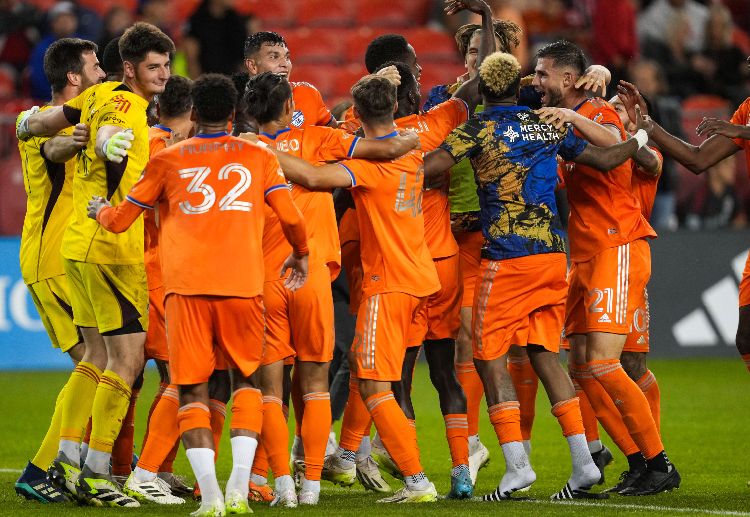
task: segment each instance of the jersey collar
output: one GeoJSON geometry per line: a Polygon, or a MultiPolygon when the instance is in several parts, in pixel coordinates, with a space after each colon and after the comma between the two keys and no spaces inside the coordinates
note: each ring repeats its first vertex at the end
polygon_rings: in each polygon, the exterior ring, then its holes
{"type": "Polygon", "coordinates": [[[171,133],[174,131],[172,129],[166,126],[160,124],[156,124],[152,127],[171,133]]]}
{"type": "Polygon", "coordinates": [[[374,138],[377,140],[382,140],[395,137],[398,136],[398,132],[399,131],[395,130],[394,131],[388,134],[378,137],[374,138]]]}
{"type": "Polygon", "coordinates": [[[217,138],[230,135],[229,134],[229,133],[225,131],[219,131],[221,132],[211,133],[200,133],[195,135],[195,137],[200,138],[217,138]]]}
{"type": "Polygon", "coordinates": [[[260,134],[272,140],[275,140],[279,135],[289,131],[292,129],[288,127],[287,128],[281,129],[275,133],[273,134],[268,133],[264,132],[260,132],[260,134]]]}

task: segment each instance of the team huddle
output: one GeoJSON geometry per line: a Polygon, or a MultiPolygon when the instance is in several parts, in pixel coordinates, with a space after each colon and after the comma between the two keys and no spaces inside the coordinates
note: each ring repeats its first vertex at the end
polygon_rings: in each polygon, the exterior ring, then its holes
{"type": "MultiPolygon", "coordinates": [[[[482,24],[461,26],[455,38],[468,70],[456,83],[435,87],[423,104],[419,84],[421,70],[412,45],[395,33],[373,39],[364,58],[369,73],[350,88],[354,104],[338,122],[310,83],[290,82],[291,55],[281,34],[256,32],[244,43],[247,73],[229,77],[208,73],[193,81],[169,74],[173,42],[155,26],[136,22],[97,59],[95,43],[68,38],[56,41],[45,54],[45,71],[52,87],[52,102],[19,114],[16,126],[28,198],[21,248],[21,271],[53,344],[70,355],[76,366],[58,397],[47,436],[15,485],[19,495],[43,501],[130,507],[143,503],[182,504],[188,494],[201,497],[196,516],[250,513],[249,500],[287,507],[318,504],[322,480],[384,493],[383,503],[433,502],[439,497],[420,460],[410,383],[422,348],[439,401],[452,463],[449,498],[468,499],[490,453],[479,438],[479,407],[483,397],[507,467],[495,490],[481,499],[500,502],[528,489],[537,478],[529,460],[538,380],[543,385],[571,453],[571,476],[552,499],[607,499],[610,495],[645,496],[679,488],[681,480],[661,441],[659,386],[646,364],[649,320],[647,287],[651,269],[649,219],[665,152],[699,172],[744,147],[750,160],[750,98],[728,123],[706,118],[697,130],[711,138],[698,148],[673,137],[648,117],[648,102],[633,84],[622,81],[614,98],[602,100],[610,75],[601,65],[588,67],[582,49],[561,40],[538,50],[534,75],[524,79],[512,53],[521,32],[512,22],[494,20],[484,0],[446,0],[449,15],[465,9],[481,15],[482,24]],[[348,400],[329,388],[336,335],[347,330],[335,324],[332,283],[341,274],[349,285],[349,312],[357,318],[346,362],[350,372],[348,400]],[[155,360],[162,382],[151,408],[140,457],[133,457],[133,414],[146,360],[155,360]],[[599,422],[626,458],[629,466],[614,486],[595,492],[614,456],[599,440],[599,422]],[[225,488],[218,485],[215,463],[230,398],[231,474],[225,488]],[[195,477],[196,487],[189,487],[171,468],[181,440],[195,477]],[[567,239],[555,195],[564,187],[570,209],[567,239]],[[340,435],[332,433],[332,406],[345,406],[340,435]],[[291,399],[296,428],[291,452],[287,428],[291,399]],[[395,492],[382,475],[383,470],[404,483],[395,492]],[[560,365],[560,348],[567,350],[568,372],[560,365]]],[[[749,367],[750,363],[750,268],[746,268],[741,290],[738,347],[749,367]]]]}

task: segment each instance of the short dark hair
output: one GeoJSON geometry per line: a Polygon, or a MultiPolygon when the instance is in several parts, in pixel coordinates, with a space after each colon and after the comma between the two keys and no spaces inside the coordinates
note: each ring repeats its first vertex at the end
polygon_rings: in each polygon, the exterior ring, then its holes
{"type": "Polygon", "coordinates": [[[292,91],[291,86],[285,77],[269,72],[264,72],[250,79],[247,84],[244,97],[245,104],[248,115],[256,119],[259,125],[278,119],[282,112],[284,104],[288,99],[292,97],[292,91]]]}
{"type": "Polygon", "coordinates": [[[216,123],[228,120],[235,107],[237,99],[237,91],[231,79],[221,74],[210,73],[203,75],[194,81],[191,91],[193,105],[197,113],[198,122],[216,123]]]}
{"type": "Polygon", "coordinates": [[[53,93],[58,93],[62,91],[68,83],[67,76],[68,71],[78,74],[82,72],[84,63],[82,57],[84,53],[89,52],[95,53],[98,49],[97,45],[90,41],[77,38],[62,38],[51,44],[45,53],[44,58],[43,66],[45,74],[50,84],[53,93]]]}
{"type": "Polygon", "coordinates": [[[354,105],[362,122],[367,123],[388,121],[393,119],[394,107],[397,101],[397,90],[396,86],[384,77],[373,75],[369,75],[360,79],[351,89],[351,93],[354,100],[354,105]]]}
{"type": "Polygon", "coordinates": [[[244,46],[244,56],[246,59],[257,53],[264,44],[287,46],[285,39],[278,33],[269,31],[259,31],[247,37],[244,46]]]}
{"type": "Polygon", "coordinates": [[[389,66],[395,66],[399,73],[400,77],[400,83],[397,89],[397,98],[403,98],[411,91],[419,91],[419,86],[410,67],[404,63],[399,61],[392,61],[385,63],[376,70],[377,72],[389,66]]]}
{"type": "Polygon", "coordinates": [[[397,34],[386,34],[377,37],[371,41],[366,50],[365,55],[365,65],[369,73],[373,73],[385,63],[392,61],[404,61],[409,52],[408,47],[408,43],[404,36],[397,34]]]}
{"type": "MultiPolygon", "coordinates": [[[[497,51],[510,53],[520,44],[520,37],[523,31],[516,23],[506,20],[493,20],[494,35],[498,38],[500,45],[497,51]]],[[[465,56],[469,48],[470,41],[476,31],[481,29],[481,25],[475,24],[467,24],[460,27],[455,34],[455,40],[461,56],[465,56]]]]}
{"type": "Polygon", "coordinates": [[[160,116],[170,117],[174,117],[186,114],[191,110],[192,106],[191,88],[192,84],[191,80],[180,76],[172,75],[166,83],[164,92],[160,93],[157,100],[160,116]]]}
{"type": "Polygon", "coordinates": [[[555,67],[569,67],[574,69],[579,75],[583,75],[587,67],[587,60],[582,50],[576,45],[568,41],[563,40],[559,40],[544,46],[536,52],[537,58],[548,58],[552,60],[555,67]]]}
{"type": "Polygon", "coordinates": [[[175,51],[175,47],[173,41],[157,27],[151,24],[144,22],[137,22],[127,29],[119,39],[119,51],[122,61],[127,61],[136,65],[142,62],[146,57],[149,52],[172,55],[175,51]]]}
{"type": "Polygon", "coordinates": [[[110,80],[114,76],[118,76],[116,80],[122,80],[123,70],[123,64],[119,49],[119,36],[110,41],[106,46],[102,54],[101,65],[107,76],[107,80],[110,80]]]}

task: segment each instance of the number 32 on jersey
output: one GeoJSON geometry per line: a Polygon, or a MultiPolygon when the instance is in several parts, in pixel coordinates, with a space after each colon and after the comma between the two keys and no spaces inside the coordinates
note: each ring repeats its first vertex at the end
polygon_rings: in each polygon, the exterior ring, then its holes
{"type": "MultiPolygon", "coordinates": [[[[235,210],[249,212],[252,208],[252,202],[238,200],[242,194],[250,188],[252,179],[250,171],[240,163],[230,163],[223,166],[219,171],[217,177],[218,181],[227,181],[237,177],[237,183],[219,200],[218,205],[220,211],[226,211],[235,210]]],[[[189,215],[207,213],[216,202],[216,193],[214,187],[206,182],[212,170],[208,167],[192,167],[178,170],[180,178],[192,178],[187,187],[187,192],[193,194],[201,194],[203,199],[197,206],[188,201],[181,201],[179,206],[183,213],[189,215]]]]}

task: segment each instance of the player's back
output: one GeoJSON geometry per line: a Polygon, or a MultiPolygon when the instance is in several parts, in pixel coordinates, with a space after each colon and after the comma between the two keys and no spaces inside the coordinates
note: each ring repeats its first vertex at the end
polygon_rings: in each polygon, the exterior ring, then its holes
{"type": "MultiPolygon", "coordinates": [[[[162,269],[166,294],[205,295],[251,297],[262,293],[264,272],[261,242],[263,232],[265,195],[278,188],[286,188],[285,181],[274,155],[269,151],[225,133],[209,135],[200,135],[174,145],[157,154],[148,164],[145,174],[161,175],[162,192],[159,203],[162,269]]],[[[138,199],[137,189],[132,192],[132,198],[138,199]]]]}
{"type": "Polygon", "coordinates": [[[120,234],[108,233],[95,221],[87,217],[86,203],[94,196],[102,196],[115,205],[123,201],[140,176],[149,158],[148,129],[146,115],[148,103],[145,99],[130,91],[122,82],[106,82],[91,87],[65,105],[66,115],[75,112],[80,122],[89,126],[90,135],[88,144],[78,155],[75,177],[73,184],[73,219],[63,238],[62,252],[65,257],[73,260],[102,264],[137,264],[143,262],[143,224],[140,218],[126,231],[120,234]],[[134,140],[126,158],[120,163],[106,161],[98,157],[95,152],[97,133],[100,128],[109,125],[133,130],[134,140]]]}
{"type": "MultiPolygon", "coordinates": [[[[44,154],[43,147],[48,138],[34,137],[25,142],[19,141],[19,150],[21,157],[24,185],[27,197],[26,211],[23,224],[20,251],[20,263],[22,276],[25,282],[29,284],[63,274],[62,258],[60,252],[63,236],[72,215],[72,177],[75,171],[75,162],[74,158],[63,164],[50,161],[44,154]]],[[[72,133],[72,127],[59,134],[68,135],[72,133]]]]}
{"type": "Polygon", "coordinates": [[[360,160],[350,160],[341,163],[350,171],[353,181],[352,194],[356,208],[364,275],[362,290],[364,298],[374,293],[401,292],[420,297],[430,295],[440,288],[433,262],[424,238],[424,222],[421,205],[423,181],[423,157],[421,151],[411,151],[398,159],[387,162],[375,162],[360,160]]]}
{"type": "MultiPolygon", "coordinates": [[[[644,237],[654,237],[655,233],[641,213],[640,206],[632,191],[631,181],[632,175],[632,161],[628,160],[610,171],[603,172],[592,167],[578,164],[564,168],[566,188],[570,206],[569,229],[571,248],[571,259],[577,262],[586,261],[605,249],[617,246],[644,237]]],[[[619,130],[621,139],[625,139],[626,135],[618,115],[610,104],[599,97],[585,100],[576,110],[580,114],[598,123],[614,126],[619,130]]]]}
{"type": "MultiPolygon", "coordinates": [[[[149,290],[155,289],[163,285],[161,270],[159,244],[158,213],[158,206],[152,210],[147,210],[143,212],[144,232],[144,257],[147,280],[149,290]]],[[[171,133],[170,129],[158,124],[149,128],[149,156],[153,157],[159,152],[167,147],[167,141],[170,137],[171,133]]]]}

